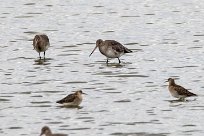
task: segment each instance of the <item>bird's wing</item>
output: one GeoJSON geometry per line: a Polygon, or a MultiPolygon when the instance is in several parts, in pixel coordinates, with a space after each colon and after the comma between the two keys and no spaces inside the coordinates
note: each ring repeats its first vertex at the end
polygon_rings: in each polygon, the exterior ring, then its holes
{"type": "Polygon", "coordinates": [[[42,42],[46,45],[50,46],[49,41],[49,39],[47,35],[41,35],[41,42],[42,42]]]}
{"type": "Polygon", "coordinates": [[[42,35],[43,38],[48,42],[49,42],[49,39],[47,35],[42,35]]]}
{"type": "Polygon", "coordinates": [[[117,52],[124,52],[124,48],[125,49],[123,45],[120,43],[114,40],[110,40],[108,43],[110,47],[113,47],[111,48],[117,52]]]}
{"type": "Polygon", "coordinates": [[[62,99],[56,102],[61,104],[63,103],[66,103],[73,102],[76,97],[76,95],[74,94],[69,94],[69,95],[62,99]]]}
{"type": "Polygon", "coordinates": [[[190,96],[197,95],[188,91],[188,90],[181,86],[177,85],[176,85],[174,89],[175,90],[176,90],[179,95],[185,95],[190,96]]]}
{"type": "Polygon", "coordinates": [[[127,53],[133,52],[131,50],[125,47],[120,43],[114,40],[110,40],[109,45],[111,45],[112,49],[118,52],[122,52],[127,53]]]}
{"type": "Polygon", "coordinates": [[[39,35],[36,35],[33,40],[33,46],[35,50],[37,44],[40,39],[39,35]]]}

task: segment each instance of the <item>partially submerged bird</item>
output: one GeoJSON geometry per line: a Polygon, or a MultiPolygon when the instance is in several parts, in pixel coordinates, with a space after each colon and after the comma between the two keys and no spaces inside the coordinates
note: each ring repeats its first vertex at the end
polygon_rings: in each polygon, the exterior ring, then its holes
{"type": "Polygon", "coordinates": [[[82,100],[83,99],[82,94],[86,94],[81,91],[83,90],[77,90],[79,91],[74,92],[76,93],[70,94],[64,98],[56,102],[56,103],[63,104],[65,106],[79,106],[81,104],[82,100]]]}
{"type": "Polygon", "coordinates": [[[57,133],[59,134],[55,133],[57,134],[52,134],[52,133],[49,127],[48,126],[44,126],[41,130],[41,132],[40,136],[44,135],[47,136],[69,136],[66,134],[61,134],[57,133]]]}
{"type": "Polygon", "coordinates": [[[34,49],[39,53],[40,60],[41,59],[40,52],[44,52],[44,59],[45,57],[45,52],[49,47],[50,45],[48,36],[44,34],[40,35],[36,35],[33,40],[33,45],[34,49]]]}
{"type": "Polygon", "coordinates": [[[102,39],[98,39],[96,42],[96,46],[95,47],[89,56],[91,56],[98,46],[100,52],[105,56],[107,57],[107,59],[106,63],[108,64],[108,59],[111,58],[118,58],[119,63],[121,63],[120,59],[119,59],[123,54],[127,53],[129,53],[133,52],[129,49],[125,47],[120,43],[114,40],[107,40],[103,41],[102,39]]]}
{"type": "Polygon", "coordinates": [[[170,92],[173,97],[179,98],[179,100],[184,100],[186,97],[197,96],[197,95],[189,91],[183,87],[179,85],[176,84],[174,80],[175,79],[170,78],[165,82],[169,82],[169,84],[168,88],[170,92]]]}

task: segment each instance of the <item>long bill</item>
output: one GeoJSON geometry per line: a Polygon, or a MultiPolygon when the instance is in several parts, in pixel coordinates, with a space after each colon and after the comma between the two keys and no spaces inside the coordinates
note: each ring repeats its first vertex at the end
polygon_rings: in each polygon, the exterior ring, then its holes
{"type": "Polygon", "coordinates": [[[167,79],[164,83],[169,82],[167,79]]]}
{"type": "Polygon", "coordinates": [[[96,45],[95,47],[89,56],[90,57],[96,49],[97,47],[96,45]]]}

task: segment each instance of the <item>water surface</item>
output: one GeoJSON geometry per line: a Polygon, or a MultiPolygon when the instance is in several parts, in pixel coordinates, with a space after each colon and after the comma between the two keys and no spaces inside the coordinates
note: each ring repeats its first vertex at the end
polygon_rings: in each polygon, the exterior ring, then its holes
{"type": "Polygon", "coordinates": [[[85,1],[81,0],[75,1],[55,1],[55,0],[43,1],[39,0],[35,1],[25,0],[17,1],[14,0],[10,1],[1,1],[0,10],[0,26],[1,30],[0,41],[0,85],[1,89],[0,94],[0,136],[7,136],[16,135],[21,136],[29,135],[35,136],[40,134],[40,130],[42,126],[47,125],[55,132],[66,133],[75,136],[89,135],[92,136],[166,136],[185,135],[203,136],[204,116],[203,82],[204,64],[203,51],[204,37],[203,23],[204,17],[204,2],[196,0],[187,0],[174,1],[166,0],[160,1],[128,0],[124,1],[120,0],[104,1],[95,0],[85,1]],[[100,39],[113,39],[119,41],[127,47],[133,50],[133,53],[125,55],[121,57],[122,64],[118,66],[118,60],[114,59],[110,61],[110,65],[106,65],[106,58],[97,51],[90,57],[89,56],[95,45],[95,40],[100,39]],[[167,89],[167,84],[163,82],[170,77],[175,77],[177,83],[184,86],[200,96],[196,98],[191,98],[186,102],[171,102],[176,99],[171,97],[167,89]],[[77,89],[81,89],[89,95],[85,96],[80,108],[64,108],[55,103],[58,100],[77,89]],[[51,46],[47,52],[45,61],[39,60],[37,52],[33,50],[32,44],[32,40],[36,33],[45,33],[49,36],[51,46]]]}

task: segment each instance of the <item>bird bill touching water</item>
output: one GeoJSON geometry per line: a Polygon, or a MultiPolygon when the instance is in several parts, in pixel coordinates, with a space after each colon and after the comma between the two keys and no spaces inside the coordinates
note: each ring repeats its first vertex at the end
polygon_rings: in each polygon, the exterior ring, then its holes
{"type": "Polygon", "coordinates": [[[35,50],[39,53],[39,57],[41,60],[40,52],[44,52],[44,60],[45,58],[45,52],[50,46],[49,39],[47,35],[43,34],[41,35],[36,35],[33,40],[33,44],[34,50],[35,50]]]}
{"type": "Polygon", "coordinates": [[[121,63],[120,59],[119,59],[123,54],[128,53],[130,53],[133,52],[129,49],[125,47],[120,43],[114,40],[107,40],[103,41],[102,39],[98,39],[96,42],[96,46],[95,47],[89,56],[90,57],[97,48],[98,47],[100,52],[102,52],[100,53],[107,57],[107,59],[106,63],[108,64],[108,59],[111,58],[118,58],[119,63],[121,63]]]}
{"type": "Polygon", "coordinates": [[[169,78],[166,82],[169,82],[168,88],[172,96],[176,98],[180,98],[178,99],[183,101],[186,97],[197,96],[197,95],[189,91],[183,87],[179,85],[176,84],[174,79],[173,78],[169,78]]]}
{"type": "Polygon", "coordinates": [[[56,103],[63,104],[65,106],[72,106],[70,107],[75,106],[79,106],[81,104],[82,100],[83,99],[82,94],[87,94],[85,93],[80,90],[79,90],[74,93],[68,95],[64,98],[56,102],[56,103]]]}

